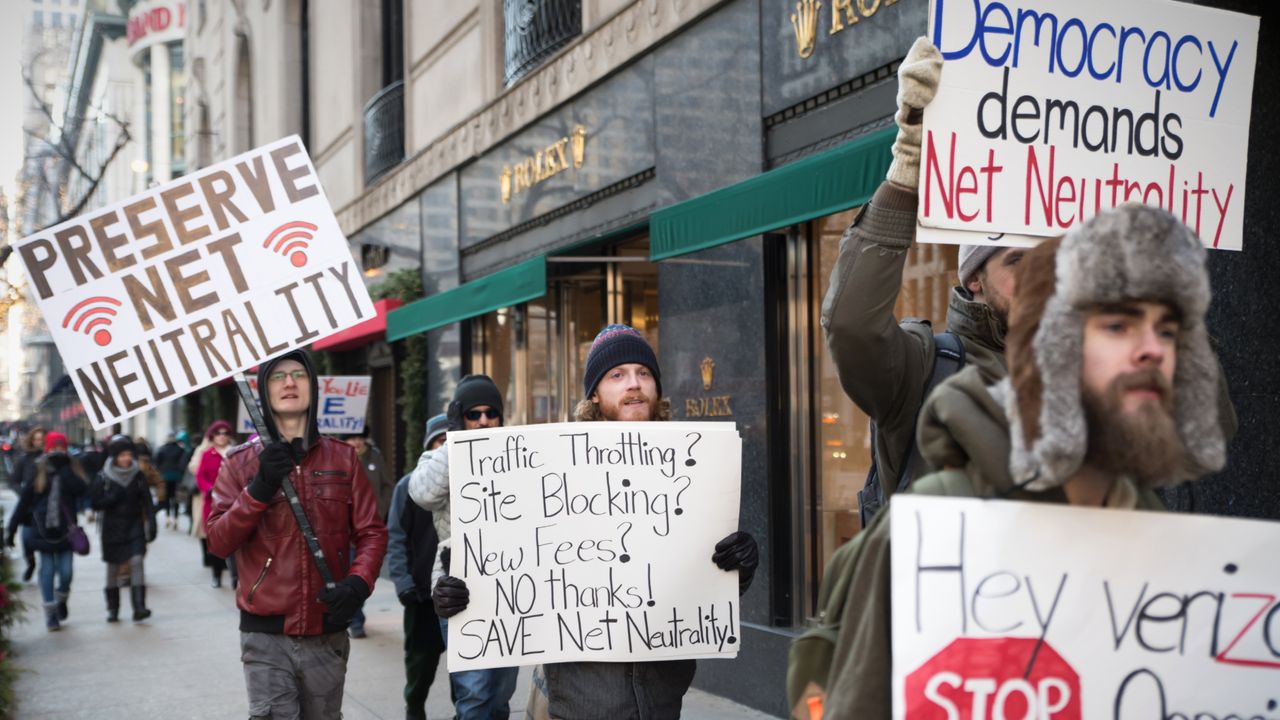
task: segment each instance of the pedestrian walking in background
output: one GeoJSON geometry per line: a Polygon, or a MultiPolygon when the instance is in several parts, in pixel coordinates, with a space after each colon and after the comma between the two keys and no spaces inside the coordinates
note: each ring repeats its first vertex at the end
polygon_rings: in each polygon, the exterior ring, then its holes
{"type": "Polygon", "coordinates": [[[185,511],[190,520],[189,532],[191,536],[200,539],[204,538],[204,525],[202,520],[204,501],[196,479],[200,463],[206,451],[214,445],[207,429],[199,444],[189,450],[189,453],[185,460],[186,472],[184,476],[184,483],[189,485],[190,491],[187,497],[185,511]]]}
{"type": "Polygon", "coordinates": [[[223,420],[216,420],[206,429],[205,438],[209,445],[201,454],[195,475],[199,501],[199,510],[193,505],[193,533],[199,538],[204,566],[211,569],[211,587],[221,588],[223,572],[227,569],[227,564],[222,556],[210,552],[205,527],[212,508],[212,492],[223,461],[233,444],[230,424],[223,420]]]}
{"type": "Polygon", "coordinates": [[[156,538],[155,510],[150,491],[135,454],[135,445],[127,436],[117,435],[107,445],[107,460],[90,487],[91,506],[98,511],[103,560],[106,565],[106,584],[104,589],[109,623],[118,621],[120,605],[120,575],[127,568],[130,579],[130,596],[134,622],[144,620],[152,614],[146,606],[146,590],[144,564],[147,543],[156,538]]]}
{"type": "MultiPolygon", "coordinates": [[[[396,484],[381,452],[371,441],[369,424],[367,422],[360,434],[346,437],[346,442],[356,450],[358,461],[362,464],[375,495],[378,515],[386,523],[388,516],[392,497],[396,484]]],[[[353,617],[349,631],[351,637],[359,639],[367,636],[364,629],[365,621],[363,610],[358,610],[353,617]]]]}
{"type": "MultiPolygon", "coordinates": [[[[388,522],[388,541],[387,562],[399,601],[403,607],[403,622],[406,683],[404,693],[407,720],[426,720],[425,704],[445,646],[438,619],[430,597],[432,571],[437,552],[438,538],[430,512],[408,499],[409,474],[394,487],[388,522]]],[[[432,450],[443,444],[448,424],[447,416],[442,414],[432,418],[427,424],[424,449],[432,450]]]]}
{"type": "Polygon", "coordinates": [[[163,507],[166,515],[166,528],[177,529],[179,510],[177,495],[178,486],[183,478],[185,467],[186,450],[179,441],[176,434],[170,433],[167,437],[165,442],[156,453],[155,464],[164,483],[165,490],[163,507]]]}
{"type": "Polygon", "coordinates": [[[259,365],[258,385],[263,407],[266,435],[229,453],[218,474],[207,528],[210,551],[224,557],[235,554],[237,565],[246,578],[236,593],[240,613],[241,653],[251,717],[340,719],[350,643],[346,630],[353,614],[371,593],[387,547],[387,530],[377,513],[373,492],[353,448],[339,440],[320,436],[317,421],[318,378],[308,352],[296,350],[259,365]],[[288,477],[323,556],[314,555],[280,488],[288,477]],[[336,582],[327,588],[316,567],[323,561],[336,582]],[[354,544],[354,560],[347,550],[354,544]]]}
{"type": "MultiPolygon", "coordinates": [[[[424,452],[410,476],[408,494],[416,504],[431,512],[439,543],[432,579],[447,577],[450,551],[450,485],[447,445],[441,445],[437,449],[424,452]]],[[[514,693],[518,672],[518,667],[505,667],[449,673],[458,720],[489,720],[509,717],[510,699],[514,693]]],[[[459,381],[447,412],[448,430],[466,430],[504,426],[503,398],[496,384],[487,375],[467,375],[459,381]]],[[[437,601],[436,609],[441,618],[441,634],[447,638],[447,626],[445,618],[459,612],[460,608],[445,614],[437,601]]]]}
{"type": "MultiPolygon", "coordinates": [[[[44,453],[46,430],[39,425],[27,432],[21,443],[20,455],[14,465],[10,480],[15,492],[21,494],[25,487],[35,479],[36,462],[44,453]]],[[[22,532],[22,549],[26,565],[22,575],[23,581],[30,581],[36,569],[36,551],[32,544],[33,526],[15,512],[9,528],[16,529],[21,522],[22,532]]]]}
{"type": "MultiPolygon", "coordinates": [[[[84,449],[79,455],[78,460],[86,478],[90,480],[96,477],[104,465],[106,460],[105,444],[101,441],[96,439],[86,445],[84,449]]],[[[86,520],[91,523],[95,521],[95,514],[90,505],[89,493],[85,493],[82,497],[80,510],[86,512],[86,520]]]]}
{"type": "Polygon", "coordinates": [[[73,564],[70,536],[76,522],[77,500],[87,492],[83,471],[69,455],[66,436],[58,432],[47,432],[44,437],[44,453],[32,463],[33,478],[24,485],[7,532],[6,544],[13,546],[16,523],[20,521],[31,526],[31,548],[40,554],[39,577],[47,630],[56,631],[68,616],[67,602],[72,582],[73,564]]]}

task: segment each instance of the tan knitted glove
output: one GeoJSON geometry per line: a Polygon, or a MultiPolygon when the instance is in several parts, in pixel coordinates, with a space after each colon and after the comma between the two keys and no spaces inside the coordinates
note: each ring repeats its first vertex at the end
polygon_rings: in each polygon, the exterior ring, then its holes
{"type": "Polygon", "coordinates": [[[916,39],[898,71],[898,110],[894,117],[898,127],[898,133],[892,148],[893,160],[885,178],[896,184],[915,191],[918,186],[922,136],[922,111],[936,94],[942,69],[942,57],[939,50],[924,36],[916,39]]]}

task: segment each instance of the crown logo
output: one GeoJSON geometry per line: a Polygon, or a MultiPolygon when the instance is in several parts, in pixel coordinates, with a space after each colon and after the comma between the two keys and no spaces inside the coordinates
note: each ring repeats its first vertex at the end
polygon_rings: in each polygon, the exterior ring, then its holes
{"type": "Polygon", "coordinates": [[[700,363],[700,369],[703,386],[705,391],[709,391],[712,385],[715,363],[710,356],[706,356],[700,363]]]}
{"type": "Polygon", "coordinates": [[[817,33],[819,11],[823,4],[818,0],[799,0],[796,4],[796,12],[790,15],[796,38],[798,55],[802,58],[807,58],[811,56],[814,50],[817,33]]]}
{"type": "Polygon", "coordinates": [[[500,178],[501,200],[503,204],[509,203],[511,196],[511,191],[512,169],[508,166],[504,166],[500,178]]]}

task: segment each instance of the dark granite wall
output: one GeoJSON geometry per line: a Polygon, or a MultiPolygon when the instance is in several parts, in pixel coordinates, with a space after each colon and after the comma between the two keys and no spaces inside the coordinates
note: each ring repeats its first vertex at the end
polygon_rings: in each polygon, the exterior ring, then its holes
{"type": "MultiPolygon", "coordinates": [[[[729,395],[733,416],[706,419],[736,421],[744,446],[740,526],[754,535],[762,547],[761,569],[743,602],[743,649],[735,661],[700,661],[695,686],[779,715],[785,714],[784,684],[787,637],[763,627],[770,619],[769,536],[769,435],[766,422],[765,309],[761,238],[754,238],[659,263],[660,345],[664,390],[673,401],[676,419],[686,419],[685,399],[729,395]],[[713,390],[704,391],[699,363],[709,355],[715,363],[713,390]]],[[[661,47],[655,54],[657,158],[656,193],[660,206],[682,201],[759,174],[764,169],[760,66],[760,13],[758,0],[741,0],[723,8],[661,47]]]]}
{"type": "Polygon", "coordinates": [[[1271,363],[1280,350],[1280,335],[1270,323],[1273,309],[1280,308],[1280,243],[1280,204],[1275,201],[1277,179],[1280,175],[1280,136],[1273,124],[1280,111],[1280,96],[1275,91],[1280,62],[1280,4],[1263,0],[1227,2],[1217,1],[1200,4],[1261,16],[1260,30],[1250,128],[1246,186],[1243,252],[1211,251],[1210,270],[1214,298],[1209,315],[1209,328],[1215,339],[1239,421],[1239,430],[1228,451],[1229,463],[1224,472],[1166,493],[1166,497],[1177,510],[1280,520],[1280,474],[1275,461],[1280,452],[1280,374],[1271,363]]]}

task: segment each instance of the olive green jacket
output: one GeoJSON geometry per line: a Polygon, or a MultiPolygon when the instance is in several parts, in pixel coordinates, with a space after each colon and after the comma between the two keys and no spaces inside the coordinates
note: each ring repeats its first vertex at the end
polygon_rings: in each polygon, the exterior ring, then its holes
{"type": "MultiPolygon", "coordinates": [[[[919,438],[921,451],[932,466],[948,468],[913,482],[911,492],[921,494],[992,498],[1055,503],[1067,503],[1060,487],[1047,492],[1030,492],[1016,488],[1008,471],[1009,429],[1002,403],[1007,381],[987,388],[979,368],[971,366],[950,378],[934,391],[920,419],[919,438]]],[[[890,512],[881,512],[867,529],[851,542],[858,544],[853,572],[827,687],[825,717],[834,720],[875,720],[892,717],[891,653],[890,512]]],[[[1145,510],[1164,510],[1161,500],[1149,489],[1142,489],[1122,478],[1107,500],[1109,505],[1145,510]]]]}
{"type": "MultiPolygon", "coordinates": [[[[906,255],[914,242],[918,199],[915,192],[884,182],[841,239],[839,253],[820,315],[827,342],[845,393],[877,424],[874,454],[880,479],[887,497],[896,488],[913,436],[935,354],[933,328],[924,321],[895,319],[893,310],[900,291],[906,255]]],[[[976,366],[986,383],[994,383],[1006,375],[1003,328],[987,305],[973,301],[967,292],[957,287],[950,294],[946,329],[960,337],[966,352],[966,364],[976,366]]],[[[916,464],[918,478],[934,466],[916,464]]]]}

